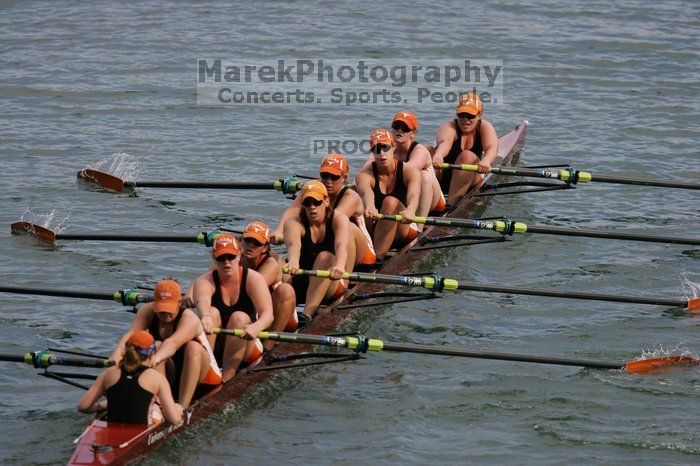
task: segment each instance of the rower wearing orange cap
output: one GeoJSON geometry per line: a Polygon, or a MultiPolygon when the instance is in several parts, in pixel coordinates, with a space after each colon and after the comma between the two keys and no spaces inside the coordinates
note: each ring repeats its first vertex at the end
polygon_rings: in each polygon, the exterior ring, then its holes
{"type": "MultiPolygon", "coordinates": [[[[466,93],[461,96],[456,108],[457,118],[443,124],[437,134],[435,148],[429,148],[433,154],[433,164],[437,167],[444,163],[457,164],[476,164],[479,168],[479,173],[487,173],[492,164],[498,156],[498,139],[495,129],[491,123],[483,119],[483,105],[479,96],[474,93],[466,93]]],[[[440,182],[443,192],[448,192],[448,200],[451,205],[455,205],[466,193],[473,186],[478,185],[482,179],[481,175],[472,172],[450,169],[441,171],[440,182]]]]}
{"type": "MultiPolygon", "coordinates": [[[[350,233],[356,244],[356,270],[370,270],[376,262],[376,257],[372,240],[364,219],[364,207],[360,195],[347,184],[350,173],[349,166],[345,157],[337,153],[332,153],[325,156],[320,167],[320,180],[326,188],[329,200],[329,206],[333,209],[346,215],[352,223],[350,233]]],[[[300,214],[302,209],[301,196],[297,196],[291,206],[284,212],[272,237],[281,238],[285,221],[300,214]]]]}
{"type": "Polygon", "coordinates": [[[401,223],[385,220],[377,221],[373,233],[376,256],[382,260],[393,244],[402,247],[418,235],[418,226],[411,222],[419,205],[421,186],[421,175],[418,169],[395,158],[396,144],[391,134],[386,129],[377,129],[370,135],[370,148],[374,156],[374,162],[363,167],[356,177],[356,186],[362,197],[368,217],[376,220],[377,214],[402,215],[403,219],[401,223]]]}
{"type": "Polygon", "coordinates": [[[339,279],[344,272],[351,272],[355,264],[356,254],[356,242],[351,240],[351,222],[345,214],[330,208],[330,201],[326,187],[319,180],[311,180],[303,185],[300,195],[302,208],[301,212],[284,223],[284,236],[288,252],[288,267],[299,304],[305,296],[304,315],[308,318],[313,317],[321,303],[326,299],[335,299],[342,295],[347,285],[339,279]],[[295,272],[299,269],[330,269],[330,280],[316,277],[296,276],[295,272]]]}
{"type": "Polygon", "coordinates": [[[446,205],[445,199],[436,176],[431,155],[428,149],[414,139],[418,131],[418,120],[416,115],[408,111],[400,111],[394,116],[391,127],[394,140],[396,144],[395,158],[409,165],[415,166],[420,172],[422,181],[419,205],[417,211],[417,216],[426,216],[432,213],[439,214],[445,211],[446,205]]]}
{"type": "Polygon", "coordinates": [[[274,320],[272,299],[265,277],[255,270],[243,267],[240,262],[241,250],[235,237],[228,234],[223,234],[216,237],[213,244],[212,253],[215,267],[196,279],[192,286],[193,301],[200,314],[204,328],[209,334],[214,327],[245,330],[242,338],[219,335],[216,339],[214,352],[217,360],[221,360],[223,367],[223,380],[228,381],[233,377],[241,364],[251,365],[257,363],[262,357],[263,347],[257,335],[271,326],[274,320]]]}
{"type": "Polygon", "coordinates": [[[180,423],[183,415],[183,407],[175,402],[168,382],[164,375],[149,367],[156,348],[155,338],[146,331],[136,331],[131,334],[125,344],[124,355],[117,366],[112,366],[100,374],[94,383],[77,404],[77,408],[79,412],[92,413],[107,410],[106,420],[110,422],[146,424],[151,424],[161,421],[164,414],[165,419],[172,424],[180,423]],[[98,401],[102,396],[106,396],[106,402],[98,401]]]}
{"type": "Polygon", "coordinates": [[[125,355],[127,342],[135,332],[148,331],[160,345],[151,359],[151,365],[162,373],[172,375],[174,391],[179,391],[178,400],[182,406],[188,407],[194,396],[198,385],[213,387],[222,383],[222,373],[217,364],[199,318],[192,310],[183,307],[181,289],[178,283],[170,279],[164,279],[157,284],[154,290],[154,302],[143,305],[138,311],[129,330],[120,340],[109,359],[119,363],[125,355]]]}
{"type": "MultiPolygon", "coordinates": [[[[275,332],[296,330],[298,326],[298,320],[295,310],[296,299],[293,287],[287,283],[283,283],[282,264],[282,259],[270,250],[270,229],[266,223],[259,221],[252,221],[246,228],[242,236],[242,253],[240,263],[243,267],[258,271],[264,278],[270,291],[272,298],[274,319],[272,324],[268,330],[275,332]]],[[[265,347],[270,348],[275,345],[274,341],[268,340],[264,342],[265,347]]]]}

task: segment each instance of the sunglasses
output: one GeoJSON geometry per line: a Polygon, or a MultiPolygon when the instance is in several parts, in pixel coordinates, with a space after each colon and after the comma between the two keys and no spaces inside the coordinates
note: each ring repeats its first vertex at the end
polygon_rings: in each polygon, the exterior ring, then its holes
{"type": "Polygon", "coordinates": [[[380,155],[383,152],[387,152],[390,150],[390,146],[383,144],[379,144],[372,148],[371,149],[372,153],[376,155],[380,155]]]}
{"type": "Polygon", "coordinates": [[[340,179],[341,177],[342,176],[333,174],[329,173],[324,173],[326,172],[322,173],[321,172],[320,177],[323,179],[329,179],[333,181],[336,181],[340,179]]]}
{"type": "Polygon", "coordinates": [[[257,240],[253,238],[243,238],[243,240],[242,241],[247,245],[251,247],[259,247],[263,245],[263,243],[262,243],[257,240]]]}
{"type": "Polygon", "coordinates": [[[216,261],[221,263],[225,263],[227,261],[232,261],[236,260],[237,256],[235,255],[229,254],[225,254],[216,258],[216,261]]]}
{"type": "Polygon", "coordinates": [[[396,131],[400,131],[406,133],[406,132],[410,132],[411,130],[406,124],[400,121],[397,121],[392,123],[392,129],[396,131]]]}
{"type": "Polygon", "coordinates": [[[463,119],[472,120],[478,116],[476,115],[475,115],[467,113],[461,113],[457,114],[457,116],[458,118],[463,119]]]}
{"type": "Polygon", "coordinates": [[[318,200],[311,198],[306,198],[302,203],[303,206],[308,208],[312,206],[316,206],[316,207],[320,206],[323,202],[322,200],[318,200]]]}

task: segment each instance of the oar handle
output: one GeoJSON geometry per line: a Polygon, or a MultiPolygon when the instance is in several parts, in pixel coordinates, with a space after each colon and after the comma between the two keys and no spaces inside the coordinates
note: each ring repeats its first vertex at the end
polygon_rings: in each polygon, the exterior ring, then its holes
{"type": "Polygon", "coordinates": [[[19,362],[34,366],[36,368],[47,368],[53,365],[57,365],[81,367],[87,367],[104,368],[114,364],[106,359],[90,359],[68,358],[55,355],[49,352],[41,351],[37,351],[27,353],[23,355],[7,354],[0,354],[0,361],[19,362]]]}

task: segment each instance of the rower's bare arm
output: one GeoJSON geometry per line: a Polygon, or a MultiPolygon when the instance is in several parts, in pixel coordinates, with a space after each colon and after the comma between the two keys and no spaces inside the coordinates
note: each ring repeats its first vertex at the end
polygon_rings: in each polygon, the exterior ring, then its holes
{"type": "Polygon", "coordinates": [[[190,309],[184,310],[175,330],[173,334],[162,342],[158,349],[152,358],[152,365],[154,367],[173,356],[179,348],[195,338],[203,329],[199,318],[190,309]]]}
{"type": "Polygon", "coordinates": [[[259,273],[249,269],[248,276],[248,280],[246,286],[246,290],[251,299],[258,317],[256,322],[247,326],[245,330],[251,337],[255,338],[259,332],[268,329],[272,324],[274,319],[272,299],[269,290],[268,286],[263,276],[259,273]]]}
{"type": "Polygon", "coordinates": [[[356,177],[355,182],[358,192],[362,199],[366,213],[372,216],[376,216],[378,212],[375,206],[375,202],[372,183],[373,182],[372,169],[372,165],[370,164],[362,168],[356,177]]]}
{"type": "MultiPolygon", "coordinates": [[[[498,156],[498,151],[499,143],[497,134],[492,124],[489,122],[482,120],[481,126],[479,130],[480,132],[484,152],[478,165],[487,169],[491,166],[498,156]]],[[[486,170],[482,171],[486,173],[486,170]]]]}
{"type": "Polygon", "coordinates": [[[211,277],[211,273],[208,272],[196,279],[192,286],[192,303],[198,316],[201,320],[205,333],[210,334],[213,330],[213,318],[211,314],[211,300],[215,290],[211,277]]]}
{"type": "Polygon", "coordinates": [[[414,217],[419,204],[422,180],[420,171],[413,166],[404,166],[404,170],[403,174],[407,190],[407,205],[403,215],[407,216],[411,219],[414,217]]]}
{"type": "Polygon", "coordinates": [[[453,122],[449,121],[441,126],[437,133],[436,140],[435,152],[432,157],[434,166],[438,166],[444,162],[444,157],[448,155],[452,145],[457,136],[456,131],[453,126],[453,122]]]}
{"type": "Polygon", "coordinates": [[[411,165],[415,167],[420,171],[428,169],[432,164],[432,158],[429,151],[426,147],[422,145],[418,145],[414,150],[408,163],[408,165],[411,165]]]}
{"type": "Polygon", "coordinates": [[[285,210],[280,219],[277,226],[271,235],[271,244],[277,244],[279,238],[283,235],[284,231],[284,226],[286,221],[299,215],[301,211],[301,196],[297,196],[289,207],[285,210]]]}
{"type": "Polygon", "coordinates": [[[280,267],[277,262],[277,260],[272,259],[271,261],[269,257],[264,263],[258,270],[258,271],[263,277],[268,287],[273,285],[278,282],[279,278],[280,267]]]}
{"type": "Polygon", "coordinates": [[[299,264],[301,249],[301,239],[303,228],[297,216],[286,221],[284,225],[284,230],[285,243],[287,248],[288,266],[292,273],[299,268],[299,264]]]}
{"type": "Polygon", "coordinates": [[[345,265],[347,261],[347,250],[350,240],[350,222],[347,216],[341,213],[336,212],[333,217],[334,242],[335,258],[335,262],[331,270],[331,278],[337,280],[345,271],[345,265]]]}
{"type": "Polygon", "coordinates": [[[154,307],[153,303],[147,303],[140,307],[135,316],[130,328],[121,338],[118,342],[114,350],[108,359],[116,364],[121,360],[125,352],[125,346],[127,341],[134,331],[147,330],[154,315],[154,307]]]}
{"type": "Polygon", "coordinates": [[[341,200],[336,206],[334,210],[336,212],[340,212],[350,218],[363,215],[364,209],[360,195],[355,191],[349,188],[341,200]]]}
{"type": "Polygon", "coordinates": [[[105,388],[104,387],[106,375],[110,368],[101,373],[93,384],[78,402],[77,407],[77,411],[85,413],[95,413],[98,409],[98,399],[103,396],[105,392],[105,388]]]}
{"type": "Polygon", "coordinates": [[[177,424],[182,420],[183,414],[183,408],[180,404],[176,403],[173,397],[170,386],[165,376],[156,371],[151,371],[156,373],[152,376],[157,380],[158,387],[156,395],[161,407],[162,413],[167,421],[172,424],[177,424]]]}

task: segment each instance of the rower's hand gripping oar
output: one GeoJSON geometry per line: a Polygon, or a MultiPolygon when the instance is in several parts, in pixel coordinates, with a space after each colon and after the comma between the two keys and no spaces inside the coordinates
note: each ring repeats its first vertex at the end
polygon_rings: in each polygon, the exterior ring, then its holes
{"type": "Polygon", "coordinates": [[[86,168],[77,172],[77,178],[94,182],[104,188],[119,192],[129,189],[141,187],[156,188],[199,189],[224,189],[233,190],[237,189],[252,190],[258,190],[273,189],[281,192],[284,194],[294,194],[302,188],[303,182],[294,178],[280,179],[270,182],[188,182],[166,181],[126,181],[113,175],[95,170],[86,168]]]}
{"type": "Polygon", "coordinates": [[[0,286],[0,293],[7,293],[31,295],[37,295],[61,297],[115,301],[125,306],[132,306],[153,301],[152,295],[142,293],[139,289],[126,289],[117,291],[113,293],[105,292],[90,292],[74,290],[50,289],[13,286],[0,286]]]}
{"type": "MultiPolygon", "coordinates": [[[[345,348],[360,352],[375,351],[390,351],[486,359],[584,367],[596,369],[617,369],[632,373],[644,373],[670,366],[685,365],[700,365],[700,360],[689,356],[673,356],[624,362],[605,362],[557,357],[537,356],[463,349],[440,346],[439,347],[406,343],[394,343],[366,337],[361,335],[351,336],[336,336],[314,335],[300,333],[268,332],[263,331],[258,334],[258,338],[290,343],[298,343],[345,348]]],[[[216,328],[213,333],[240,336],[245,332],[240,329],[224,329],[216,328]]]]}
{"type": "MultiPolygon", "coordinates": [[[[11,224],[11,232],[14,234],[28,234],[34,236],[41,241],[53,245],[58,240],[91,241],[150,242],[198,243],[210,248],[217,237],[226,232],[217,230],[206,232],[202,232],[196,235],[186,234],[172,235],[174,234],[140,234],[134,235],[103,233],[90,233],[86,234],[66,233],[57,233],[45,227],[28,222],[19,221],[11,224]]],[[[236,233],[243,233],[236,230],[226,230],[236,233]]]]}
{"type": "MultiPolygon", "coordinates": [[[[557,170],[536,169],[501,167],[491,167],[488,172],[499,175],[557,179],[569,184],[574,185],[578,183],[595,182],[648,186],[700,190],[700,184],[689,182],[658,180],[660,179],[643,179],[606,175],[599,175],[588,172],[571,169],[557,170]]],[[[454,164],[444,163],[440,168],[474,172],[478,172],[479,168],[477,165],[463,164],[454,164]]]]}
{"type": "MultiPolygon", "coordinates": [[[[590,230],[551,226],[529,226],[522,222],[514,221],[506,218],[499,220],[462,219],[442,217],[414,217],[412,221],[420,224],[459,228],[488,230],[495,231],[504,235],[531,233],[598,238],[619,240],[700,246],[700,239],[647,235],[622,232],[590,230]]],[[[379,220],[386,220],[399,222],[403,221],[403,216],[379,214],[375,217],[379,220]]]]}
{"type": "MultiPolygon", "coordinates": [[[[669,306],[685,308],[691,311],[700,311],[700,298],[682,299],[653,298],[595,293],[553,290],[485,284],[465,283],[452,279],[442,277],[436,274],[429,276],[408,276],[355,272],[349,273],[345,272],[340,278],[356,282],[392,284],[396,285],[422,287],[434,292],[465,290],[473,291],[540,296],[570,299],[575,299],[669,306]]],[[[300,269],[295,274],[326,278],[330,278],[330,270],[306,270],[300,269]]],[[[282,272],[289,273],[288,268],[284,267],[282,272]]]]}
{"type": "Polygon", "coordinates": [[[41,351],[37,351],[19,355],[0,353],[0,361],[15,362],[19,362],[34,366],[36,368],[48,368],[49,366],[56,365],[80,367],[87,367],[104,368],[113,365],[113,362],[103,359],[89,359],[69,358],[55,355],[49,352],[41,351]]]}

